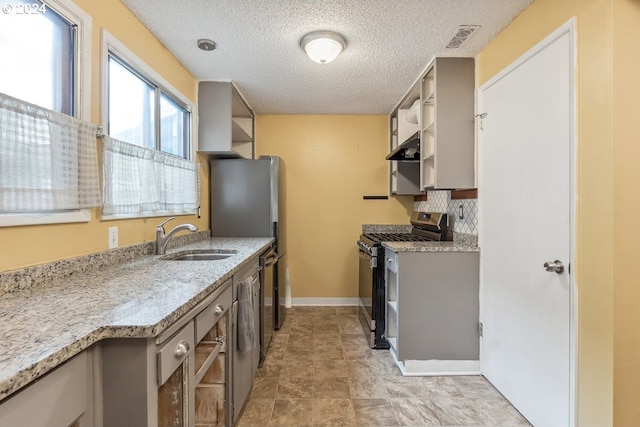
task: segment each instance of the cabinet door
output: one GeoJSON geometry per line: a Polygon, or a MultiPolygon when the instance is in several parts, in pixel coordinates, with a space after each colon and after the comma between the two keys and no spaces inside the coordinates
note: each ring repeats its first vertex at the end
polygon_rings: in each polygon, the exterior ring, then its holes
{"type": "MultiPolygon", "coordinates": [[[[229,414],[230,392],[231,388],[229,371],[230,363],[228,355],[229,324],[230,310],[228,309],[220,315],[217,322],[205,335],[200,343],[196,346],[195,361],[195,427],[207,427],[231,425],[229,414]]],[[[231,307],[231,293],[226,291],[222,298],[215,301],[213,305],[221,304],[227,307],[231,307]]]]}
{"type": "Polygon", "coordinates": [[[82,416],[90,410],[91,400],[87,398],[93,395],[90,385],[89,372],[89,357],[85,351],[76,356],[41,379],[0,403],[0,426],[51,427],[88,426],[92,425],[92,420],[83,421],[82,416]]]}
{"type": "Polygon", "coordinates": [[[180,365],[163,385],[158,390],[158,427],[187,427],[188,401],[188,359],[184,359],[186,360],[180,365]]]}

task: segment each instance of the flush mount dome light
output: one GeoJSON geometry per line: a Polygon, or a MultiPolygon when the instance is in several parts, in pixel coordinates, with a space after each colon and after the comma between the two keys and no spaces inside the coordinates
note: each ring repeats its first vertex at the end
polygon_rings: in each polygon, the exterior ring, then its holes
{"type": "Polygon", "coordinates": [[[307,34],[301,39],[300,44],[301,48],[306,52],[310,59],[317,63],[324,64],[331,62],[346,48],[346,39],[341,35],[331,31],[316,31],[307,34]]]}

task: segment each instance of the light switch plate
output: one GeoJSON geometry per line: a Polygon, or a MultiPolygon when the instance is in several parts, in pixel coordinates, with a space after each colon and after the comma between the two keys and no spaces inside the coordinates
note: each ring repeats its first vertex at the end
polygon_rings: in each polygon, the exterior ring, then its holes
{"type": "Polygon", "coordinates": [[[118,247],[118,227],[109,227],[108,230],[108,245],[109,249],[116,248],[118,247]]]}

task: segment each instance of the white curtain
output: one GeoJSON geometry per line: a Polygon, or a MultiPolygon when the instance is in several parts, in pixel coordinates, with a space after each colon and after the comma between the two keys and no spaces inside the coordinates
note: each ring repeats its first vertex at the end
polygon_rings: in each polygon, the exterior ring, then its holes
{"type": "Polygon", "coordinates": [[[132,144],[106,136],[103,139],[103,192],[104,198],[103,215],[126,215],[164,213],[192,213],[198,208],[200,195],[199,180],[199,165],[187,160],[155,150],[132,144]]]}
{"type": "Polygon", "coordinates": [[[100,193],[96,143],[96,126],[66,115],[49,110],[8,96],[0,93],[0,213],[66,210],[74,210],[100,206],[100,193]]]}

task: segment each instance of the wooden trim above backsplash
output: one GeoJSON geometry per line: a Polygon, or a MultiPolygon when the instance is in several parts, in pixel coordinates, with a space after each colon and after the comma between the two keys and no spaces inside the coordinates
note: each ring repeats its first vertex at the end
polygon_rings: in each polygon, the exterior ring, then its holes
{"type": "Polygon", "coordinates": [[[452,190],[451,193],[451,200],[470,199],[477,199],[478,196],[477,189],[472,189],[468,190],[452,190]]]}
{"type": "Polygon", "coordinates": [[[420,195],[415,195],[414,198],[414,202],[426,202],[428,197],[428,195],[425,191],[425,193],[420,195]]]}

